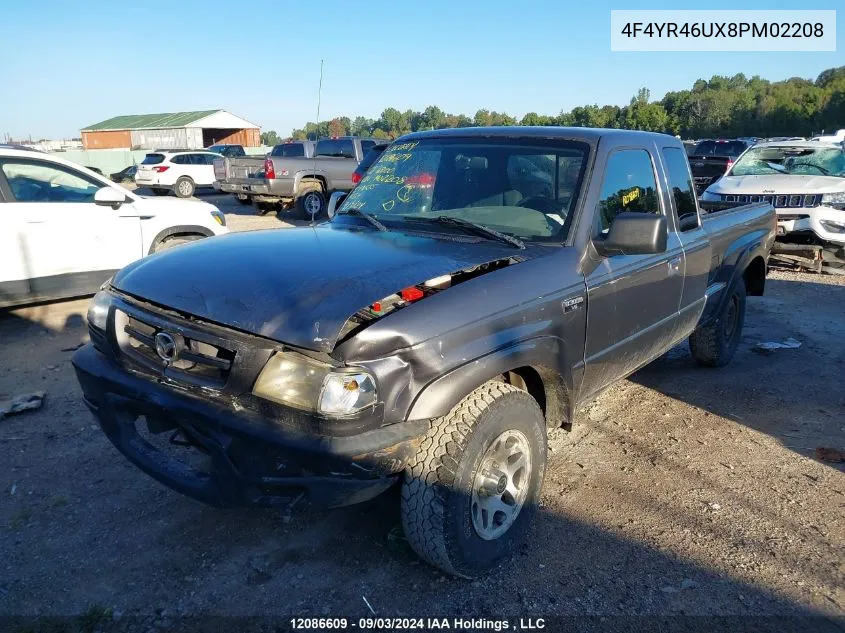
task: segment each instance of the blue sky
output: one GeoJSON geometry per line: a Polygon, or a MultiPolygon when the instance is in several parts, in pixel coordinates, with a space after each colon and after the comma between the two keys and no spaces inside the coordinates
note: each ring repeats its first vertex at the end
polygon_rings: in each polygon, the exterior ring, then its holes
{"type": "Polygon", "coordinates": [[[781,0],[707,1],[706,6],[687,0],[618,1],[526,0],[519,2],[494,0],[403,2],[399,0],[237,2],[233,0],[155,2],[102,0],[24,2],[4,1],[0,57],[3,61],[5,95],[0,101],[0,133],[49,138],[77,136],[81,127],[117,115],[223,108],[283,135],[315,117],[320,58],[325,60],[321,118],[361,114],[376,118],[385,107],[421,109],[433,103],[450,112],[472,115],[482,107],[521,116],[530,110],[549,115],[587,103],[623,105],[644,85],[656,99],[668,91],[689,88],[696,78],[741,72],[774,80],[796,76],[815,78],[823,69],[845,64],[845,7],[840,0],[810,0],[804,4],[781,0]],[[837,52],[769,53],[615,53],[610,51],[610,9],[733,9],[838,9],[837,52]]]}

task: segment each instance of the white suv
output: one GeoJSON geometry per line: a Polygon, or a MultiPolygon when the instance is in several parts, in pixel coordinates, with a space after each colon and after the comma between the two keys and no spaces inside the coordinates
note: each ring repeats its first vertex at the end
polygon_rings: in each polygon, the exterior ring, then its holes
{"type": "Polygon", "coordinates": [[[214,206],[203,201],[144,198],[96,173],[59,157],[37,151],[16,149],[0,144],[0,307],[92,294],[119,269],[144,256],[187,242],[228,232],[224,215],[214,206]]]}
{"type": "Polygon", "coordinates": [[[164,150],[147,154],[138,167],[135,177],[136,184],[140,187],[149,187],[156,195],[167,195],[171,190],[180,198],[190,198],[198,188],[210,188],[215,180],[213,164],[214,159],[221,158],[220,154],[202,150],[164,150]]]}

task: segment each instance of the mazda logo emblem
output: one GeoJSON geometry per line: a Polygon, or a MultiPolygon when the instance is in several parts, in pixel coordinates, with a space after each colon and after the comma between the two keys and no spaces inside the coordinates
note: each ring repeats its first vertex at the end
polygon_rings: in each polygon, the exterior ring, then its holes
{"type": "Polygon", "coordinates": [[[154,340],[156,352],[160,358],[166,362],[171,362],[177,359],[178,353],[178,346],[176,341],[171,334],[162,331],[156,334],[154,340]]]}

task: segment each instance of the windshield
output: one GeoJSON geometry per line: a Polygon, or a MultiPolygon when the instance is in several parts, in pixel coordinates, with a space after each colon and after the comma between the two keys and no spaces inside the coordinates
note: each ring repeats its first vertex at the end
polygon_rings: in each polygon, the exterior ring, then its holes
{"type": "Polygon", "coordinates": [[[362,173],[369,169],[370,167],[383,152],[386,149],[387,145],[375,145],[367,152],[362,160],[359,164],[357,170],[362,173]]]}
{"type": "Polygon", "coordinates": [[[505,234],[529,241],[561,242],[566,238],[587,162],[588,146],[579,142],[506,139],[433,138],[390,145],[368,171],[357,187],[343,202],[338,214],[354,209],[360,209],[389,226],[390,222],[413,223],[421,228],[427,220],[433,232],[454,232],[454,224],[447,229],[439,218],[444,216],[472,222],[505,234]]]}
{"type": "Polygon", "coordinates": [[[804,147],[786,146],[774,146],[751,148],[732,168],[730,175],[735,176],[783,174],[790,175],[824,175],[845,177],[845,153],[840,147],[804,147]]]}

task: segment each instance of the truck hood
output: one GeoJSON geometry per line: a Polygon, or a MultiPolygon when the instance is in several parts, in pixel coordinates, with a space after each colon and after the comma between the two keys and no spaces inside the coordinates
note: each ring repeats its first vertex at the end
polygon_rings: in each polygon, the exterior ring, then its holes
{"type": "Polygon", "coordinates": [[[801,175],[778,175],[725,176],[708,188],[708,193],[719,194],[763,194],[767,195],[788,194],[819,194],[845,191],[845,178],[831,176],[801,175]]]}
{"type": "Polygon", "coordinates": [[[329,352],[333,349],[343,325],[353,313],[409,286],[460,270],[518,254],[523,260],[531,257],[532,248],[520,251],[494,242],[467,243],[367,229],[335,228],[328,224],[322,226],[238,233],[202,240],[138,260],[118,272],[111,284],[119,291],[202,319],[303,348],[329,352]]]}

